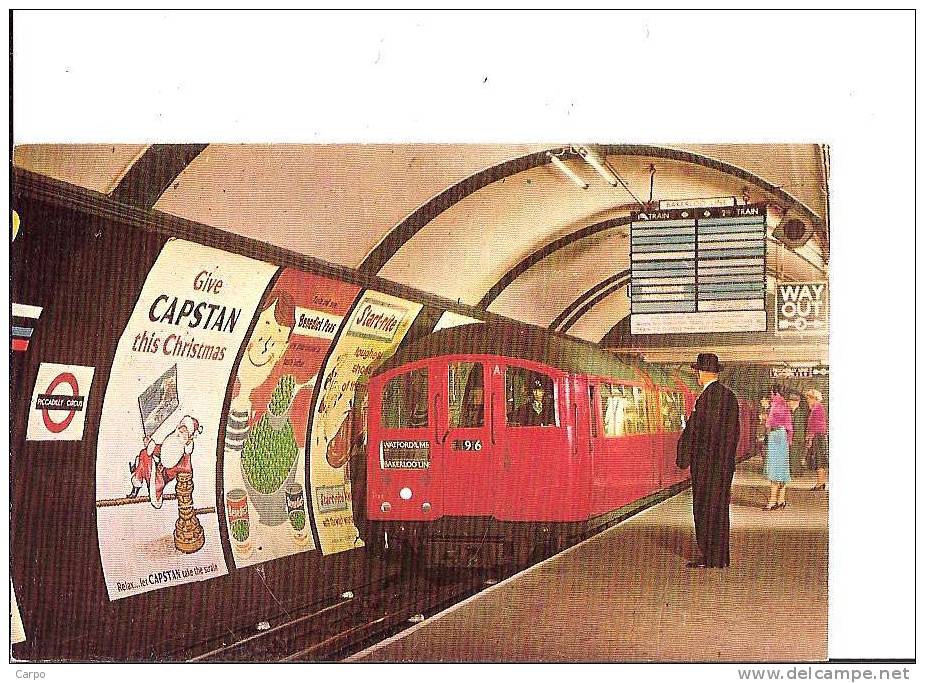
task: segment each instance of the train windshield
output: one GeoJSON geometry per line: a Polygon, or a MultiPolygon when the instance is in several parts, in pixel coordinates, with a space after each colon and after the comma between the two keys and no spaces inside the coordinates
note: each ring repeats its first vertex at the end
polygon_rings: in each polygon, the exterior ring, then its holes
{"type": "Polygon", "coordinates": [[[523,368],[509,367],[506,373],[506,401],[507,425],[521,427],[531,426],[556,426],[556,419],[554,385],[553,380],[543,373],[523,368]]]}
{"type": "Polygon", "coordinates": [[[386,385],[383,391],[382,402],[382,426],[388,428],[412,428],[427,427],[429,423],[428,404],[428,369],[424,367],[392,378],[386,385]]]}
{"type": "Polygon", "coordinates": [[[483,367],[482,363],[460,362],[450,364],[448,369],[449,407],[450,426],[454,428],[467,428],[480,427],[484,425],[484,392],[483,367]]]}

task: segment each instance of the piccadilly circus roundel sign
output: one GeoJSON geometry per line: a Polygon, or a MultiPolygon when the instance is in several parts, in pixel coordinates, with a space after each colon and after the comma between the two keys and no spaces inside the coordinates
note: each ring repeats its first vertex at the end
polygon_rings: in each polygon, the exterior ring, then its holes
{"type": "Polygon", "coordinates": [[[27,429],[27,440],[35,441],[50,440],[81,440],[83,436],[86,407],[94,373],[94,367],[42,363],[38,372],[33,392],[27,429]]]}

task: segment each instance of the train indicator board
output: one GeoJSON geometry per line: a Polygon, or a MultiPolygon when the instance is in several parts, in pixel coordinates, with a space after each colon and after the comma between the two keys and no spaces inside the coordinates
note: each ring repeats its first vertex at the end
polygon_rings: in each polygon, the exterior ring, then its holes
{"type": "Polygon", "coordinates": [[[830,373],[828,366],[823,366],[799,366],[795,367],[791,366],[774,366],[770,367],[770,379],[812,379],[826,376],[830,373]]]}
{"type": "Polygon", "coordinates": [[[767,331],[767,315],[765,305],[766,273],[766,210],[764,205],[664,209],[634,214],[631,226],[631,334],[642,334],[767,331]]]}

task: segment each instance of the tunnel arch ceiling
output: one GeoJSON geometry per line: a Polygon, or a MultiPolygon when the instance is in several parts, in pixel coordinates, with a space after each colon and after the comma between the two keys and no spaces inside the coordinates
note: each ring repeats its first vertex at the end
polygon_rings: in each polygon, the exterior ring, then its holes
{"type": "MultiPolygon", "coordinates": [[[[534,324],[562,329],[553,323],[583,292],[593,297],[596,285],[629,266],[628,215],[639,207],[625,189],[604,184],[583,161],[567,162],[590,186],[582,191],[548,164],[522,171],[464,198],[430,221],[402,245],[379,272],[385,277],[467,303],[486,306],[488,311],[534,324]],[[517,276],[506,282],[511,272],[517,276]],[[484,294],[495,290],[487,300],[484,294]]],[[[690,161],[636,153],[608,155],[607,160],[637,196],[648,200],[649,168],[656,166],[655,200],[726,196],[740,197],[745,189],[751,201],[781,202],[779,197],[729,172],[690,161]]],[[[771,274],[786,280],[817,279],[826,277],[825,251],[818,239],[795,251],[771,240],[768,263],[771,274]]],[[[787,216],[799,215],[808,225],[825,223],[814,211],[792,202],[787,216]]],[[[573,325],[568,333],[597,343],[605,335],[595,337],[591,330],[600,330],[602,325],[573,325]]]]}
{"type": "MultiPolygon", "coordinates": [[[[624,291],[601,292],[600,285],[628,267],[627,217],[639,205],[623,187],[611,188],[581,158],[568,158],[565,163],[588,182],[588,190],[580,189],[548,163],[545,152],[564,145],[241,145],[211,144],[189,163],[154,204],[154,209],[300,252],[335,264],[362,269],[393,281],[528,323],[559,329],[597,343],[629,312],[624,291]],[[578,318],[561,322],[561,316],[584,310],[578,318]]],[[[649,200],[650,165],[656,167],[653,200],[728,196],[775,203],[820,229],[808,244],[795,251],[769,240],[768,262],[770,274],[788,281],[827,278],[827,218],[825,158],[817,145],[611,145],[600,148],[638,199],[649,200]]],[[[68,146],[17,147],[14,154],[15,165],[105,193],[112,190],[145,148],[120,146],[68,146]]]]}

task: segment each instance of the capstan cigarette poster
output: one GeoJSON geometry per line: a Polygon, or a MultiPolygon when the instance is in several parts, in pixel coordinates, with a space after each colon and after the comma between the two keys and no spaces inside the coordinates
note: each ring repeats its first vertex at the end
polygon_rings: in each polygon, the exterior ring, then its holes
{"type": "Polygon", "coordinates": [[[229,537],[236,566],[248,566],[315,548],[307,506],[305,480],[305,445],[313,391],[322,365],[346,313],[360,291],[357,286],[286,268],[261,302],[253,332],[246,343],[233,377],[233,387],[223,442],[224,502],[229,537]]]}
{"type": "Polygon", "coordinates": [[[357,387],[365,384],[374,369],[394,353],[421,309],[422,305],[374,291],[366,291],[351,313],[343,331],[325,367],[313,421],[310,445],[310,473],[313,492],[311,497],[322,553],[328,555],[364,546],[354,523],[349,469],[351,454],[354,448],[366,446],[360,426],[365,424],[364,406],[356,405],[357,387]]]}
{"type": "Polygon", "coordinates": [[[110,600],[185,583],[204,580],[227,573],[216,510],[216,454],[222,410],[232,366],[261,299],[277,268],[272,265],[174,238],[165,244],[146,280],[132,314],[118,344],[104,398],[97,448],[96,502],[99,548],[110,600]]]}

